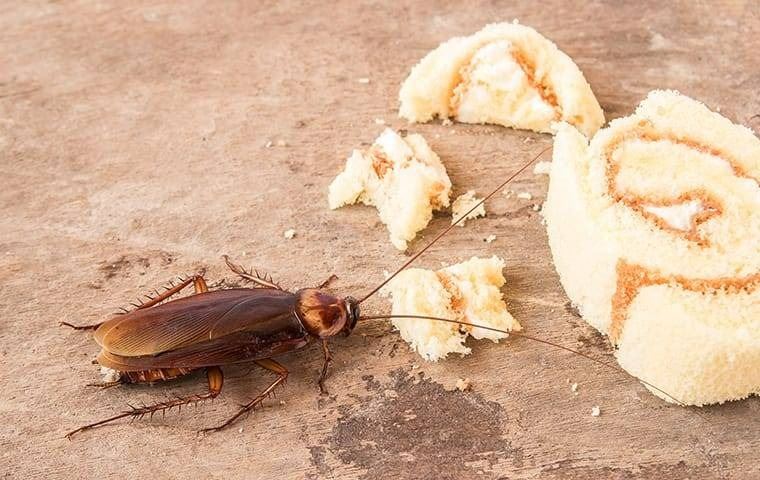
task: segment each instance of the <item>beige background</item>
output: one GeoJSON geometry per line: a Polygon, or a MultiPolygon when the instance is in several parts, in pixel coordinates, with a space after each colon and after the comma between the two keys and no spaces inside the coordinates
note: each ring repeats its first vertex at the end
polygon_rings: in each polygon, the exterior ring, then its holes
{"type": "MultiPolygon", "coordinates": [[[[368,144],[382,129],[374,119],[424,134],[447,166],[457,194],[472,188],[483,194],[552,140],[547,136],[487,126],[406,125],[396,117],[398,87],[413,64],[438,43],[454,35],[472,33],[488,22],[517,18],[553,39],[584,71],[609,118],[625,115],[653,88],[678,88],[736,121],[758,127],[760,9],[757,2],[684,2],[662,8],[659,2],[524,2],[300,4],[296,2],[1,2],[0,9],[0,391],[0,474],[8,478],[394,478],[728,478],[759,478],[760,406],[759,398],[703,409],[703,417],[656,399],[631,377],[599,368],[582,358],[521,339],[473,344],[473,355],[426,365],[382,321],[359,326],[351,337],[334,341],[335,364],[328,385],[332,396],[320,398],[315,384],[321,353],[313,347],[281,359],[293,374],[276,401],[226,432],[202,437],[195,430],[220,422],[270,380],[258,370],[229,369],[224,393],[215,402],[160,419],[108,426],[65,441],[64,432],[122,409],[127,402],[149,402],[205,389],[201,374],[172,384],[94,391],[84,385],[99,378],[91,361],[98,349],[88,334],[58,328],[58,321],[95,322],[173,276],[206,267],[209,281],[232,278],[219,261],[222,252],[266,270],[289,288],[319,284],[331,271],[341,278],[333,287],[339,294],[364,293],[405,258],[391,246],[374,210],[358,206],[330,212],[326,207],[326,187],[353,148],[368,144]],[[473,380],[473,392],[450,391],[460,376],[473,380]],[[291,227],[298,235],[287,242],[281,234],[291,227]],[[600,418],[589,415],[594,404],[603,409],[600,418]],[[574,396],[568,381],[581,385],[574,396]]],[[[454,231],[418,263],[429,268],[477,255],[501,254],[507,261],[505,294],[511,311],[531,333],[610,360],[608,342],[570,312],[552,265],[539,215],[531,207],[544,200],[547,179],[527,173],[510,188],[534,194],[532,202],[500,196],[488,205],[489,216],[454,231]]],[[[409,251],[415,252],[450,220],[440,213],[409,251]]],[[[388,303],[375,297],[365,311],[386,312],[388,303]]]]}

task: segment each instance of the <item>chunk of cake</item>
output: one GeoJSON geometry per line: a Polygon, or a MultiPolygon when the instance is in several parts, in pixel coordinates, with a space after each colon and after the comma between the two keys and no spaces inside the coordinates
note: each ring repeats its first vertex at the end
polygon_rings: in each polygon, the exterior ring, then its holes
{"type": "Polygon", "coordinates": [[[551,124],[556,121],[568,122],[586,134],[592,136],[604,123],[603,112],[583,74],[574,62],[552,42],[532,28],[515,23],[498,23],[489,25],[473,35],[453,38],[443,43],[424,57],[413,69],[401,87],[399,115],[411,122],[427,122],[435,117],[467,123],[488,123],[541,132],[551,132],[551,124]]]}
{"type": "Polygon", "coordinates": [[[465,214],[468,215],[456,225],[463,227],[467,220],[468,220],[486,216],[486,212],[484,204],[480,204],[473,211],[473,209],[482,199],[476,197],[474,191],[470,190],[456,198],[452,204],[452,224],[465,214]]]}
{"type": "MultiPolygon", "coordinates": [[[[500,290],[505,281],[502,271],[505,261],[495,256],[490,258],[476,258],[435,271],[418,268],[411,268],[403,271],[381,290],[383,295],[392,297],[392,315],[421,315],[458,320],[507,331],[520,330],[520,325],[508,312],[500,290]]],[[[495,342],[508,336],[504,333],[453,323],[413,318],[393,318],[392,322],[406,342],[426,360],[435,361],[445,357],[450,353],[468,354],[472,350],[464,344],[467,337],[472,336],[476,339],[488,338],[495,342]]]]}
{"type": "Polygon", "coordinates": [[[367,151],[354,150],[347,162],[345,168],[333,181],[329,187],[329,205],[331,209],[360,202],[377,208],[381,221],[388,227],[391,242],[398,250],[405,250],[409,241],[413,240],[418,232],[428,224],[432,217],[432,212],[449,206],[451,183],[443,164],[421,135],[413,134],[403,137],[387,127],[367,151]]]}
{"type": "Polygon", "coordinates": [[[696,101],[673,91],[652,91],[630,117],[615,120],[589,140],[567,122],[557,126],[547,203],[543,209],[554,262],[566,292],[588,323],[610,337],[622,368],[662,390],[649,389],[667,400],[698,406],[738,399],[760,392],[760,167],[760,140],[749,129],[735,124],[696,101]]]}

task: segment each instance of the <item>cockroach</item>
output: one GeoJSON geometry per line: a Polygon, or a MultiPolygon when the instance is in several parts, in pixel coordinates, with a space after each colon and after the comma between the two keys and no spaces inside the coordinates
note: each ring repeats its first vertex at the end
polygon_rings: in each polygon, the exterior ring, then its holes
{"type": "MultiPolygon", "coordinates": [[[[116,415],[78,428],[68,433],[67,438],[77,433],[127,417],[138,418],[214,398],[221,393],[224,378],[221,367],[252,362],[277,376],[271,384],[220,425],[202,430],[206,432],[222,430],[261,404],[275,389],[286,381],[289,370],[272,358],[304,347],[315,340],[321,342],[323,364],[318,380],[320,391],[325,392],[324,383],[331,360],[328,339],[340,335],[349,336],[359,320],[409,318],[448,322],[502,332],[532,340],[577,354],[598,364],[620,371],[619,367],[566,347],[518,332],[507,332],[454,319],[406,315],[382,315],[360,316],[360,305],[416,260],[464,218],[503,188],[544,154],[550,147],[540,153],[510,176],[488,195],[440,233],[379,285],[358,300],[352,297],[338,298],[324,290],[329,280],[316,288],[306,288],[293,292],[283,289],[267,275],[254,270],[246,270],[223,257],[228,267],[244,280],[253,284],[253,288],[235,288],[210,291],[202,274],[191,276],[138,304],[133,304],[135,308],[99,324],[82,326],[63,323],[75,329],[95,329],[94,338],[102,349],[94,362],[119,372],[118,380],[98,384],[103,387],[137,383],[151,383],[175,379],[200,369],[205,369],[208,385],[208,392],[168,400],[145,406],[133,407],[116,415]],[[171,300],[173,296],[192,284],[194,289],[193,295],[171,300]]],[[[646,382],[642,383],[661,391],[646,382]]]]}

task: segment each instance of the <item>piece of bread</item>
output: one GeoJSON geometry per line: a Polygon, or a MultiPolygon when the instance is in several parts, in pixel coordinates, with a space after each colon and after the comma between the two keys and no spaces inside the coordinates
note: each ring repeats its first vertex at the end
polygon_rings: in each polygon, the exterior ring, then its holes
{"type": "MultiPolygon", "coordinates": [[[[383,288],[382,295],[392,297],[392,315],[420,315],[459,320],[508,331],[521,329],[520,325],[507,311],[500,289],[505,282],[502,272],[504,261],[496,256],[489,258],[476,258],[435,271],[412,267],[402,272],[383,288]]],[[[399,331],[403,339],[426,360],[435,361],[445,357],[450,353],[469,354],[471,349],[464,344],[468,334],[477,339],[488,338],[497,343],[499,339],[506,338],[507,334],[445,322],[420,319],[394,318],[391,322],[399,331]]]]}
{"type": "MultiPolygon", "coordinates": [[[[475,197],[475,191],[471,190],[455,198],[452,204],[452,224],[478,204],[483,199],[475,197]]],[[[468,219],[469,220],[485,216],[486,212],[484,204],[481,204],[473,210],[462,220],[456,225],[462,227],[463,227],[468,219]]]]}
{"type": "Polygon", "coordinates": [[[391,129],[387,127],[367,151],[354,150],[347,162],[345,168],[333,181],[329,187],[329,205],[331,209],[360,202],[377,208],[381,219],[390,232],[390,240],[397,249],[405,251],[408,242],[415,238],[417,232],[423,229],[431,221],[433,211],[448,207],[451,188],[451,183],[444,166],[437,155],[432,151],[421,135],[411,134],[403,138],[391,129]]]}
{"type": "Polygon", "coordinates": [[[553,260],[565,290],[586,321],[606,335],[617,348],[616,357],[625,370],[671,395],[649,388],[659,397],[698,406],[738,399],[760,392],[760,141],[749,129],[735,124],[696,101],[672,91],[652,91],[632,116],[614,120],[589,141],[570,124],[557,125],[547,202],[543,208],[553,260]]]}
{"type": "Polygon", "coordinates": [[[444,119],[452,118],[465,123],[489,123],[541,132],[551,132],[551,122],[564,121],[574,125],[587,135],[593,135],[604,123],[604,115],[588,83],[575,63],[553,43],[532,28],[515,23],[498,23],[489,25],[473,35],[453,38],[443,43],[424,57],[413,69],[401,87],[399,115],[411,122],[426,122],[436,117],[444,119]]]}

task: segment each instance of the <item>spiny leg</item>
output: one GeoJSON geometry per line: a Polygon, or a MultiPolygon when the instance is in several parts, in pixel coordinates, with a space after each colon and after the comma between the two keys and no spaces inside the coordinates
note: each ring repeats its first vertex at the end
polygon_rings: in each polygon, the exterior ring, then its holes
{"type": "MultiPolygon", "coordinates": [[[[202,293],[208,291],[207,285],[202,275],[195,275],[184,280],[180,283],[168,289],[164,292],[152,298],[148,301],[141,304],[133,304],[137,310],[151,307],[165,300],[178,293],[192,282],[194,286],[195,294],[202,293]]],[[[100,322],[95,324],[83,325],[75,325],[68,322],[60,322],[60,326],[67,326],[76,330],[93,330],[98,328],[104,322],[100,322]]]]}
{"type": "Polygon", "coordinates": [[[185,405],[202,401],[214,398],[220,394],[223,384],[223,373],[219,367],[211,367],[207,369],[208,392],[156,403],[152,405],[139,407],[131,407],[131,409],[109,418],[80,427],[66,434],[66,438],[71,438],[74,434],[127,417],[140,418],[146,415],[152,416],[157,412],[164,412],[172,408],[176,407],[180,408],[185,405]]]}
{"type": "Polygon", "coordinates": [[[241,408],[238,412],[222,424],[216,427],[208,428],[201,430],[203,433],[219,431],[227,427],[236,421],[240,417],[258,406],[273,392],[276,387],[285,382],[288,376],[288,370],[283,366],[277,362],[271,359],[261,359],[254,362],[260,366],[276,374],[277,378],[260,394],[241,408]]]}
{"type": "Polygon", "coordinates": [[[254,270],[250,271],[246,271],[242,266],[232,263],[227,255],[223,255],[226,264],[231,271],[244,279],[254,283],[261,287],[283,290],[279,285],[274,282],[270,275],[265,274],[261,276],[258,271],[254,270]]]}
{"type": "Polygon", "coordinates": [[[327,287],[334,281],[338,279],[337,275],[333,274],[331,274],[328,278],[319,285],[316,288],[321,290],[327,287]]]}
{"type": "Polygon", "coordinates": [[[95,382],[86,384],[87,387],[93,387],[101,389],[106,389],[127,383],[120,378],[118,380],[112,381],[95,382]]]}
{"type": "Polygon", "coordinates": [[[327,339],[322,339],[322,348],[324,357],[324,361],[320,376],[319,377],[318,382],[321,394],[326,396],[328,393],[324,386],[324,382],[328,371],[328,367],[332,359],[330,351],[329,351],[327,339]]]}

